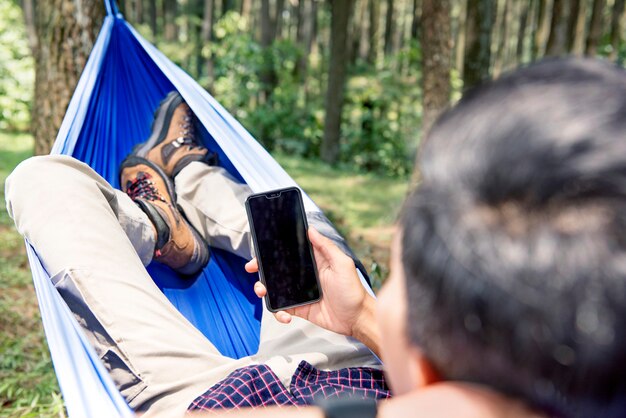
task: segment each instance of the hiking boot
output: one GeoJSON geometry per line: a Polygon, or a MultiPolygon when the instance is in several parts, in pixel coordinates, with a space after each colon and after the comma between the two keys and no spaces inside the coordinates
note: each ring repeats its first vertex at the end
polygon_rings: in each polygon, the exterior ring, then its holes
{"type": "Polygon", "coordinates": [[[198,272],[206,265],[209,259],[209,253],[208,246],[199,234],[186,220],[176,207],[174,187],[171,181],[160,167],[145,159],[131,155],[123,161],[120,167],[120,183],[124,192],[143,210],[154,225],[156,239],[154,255],[153,259],[170,267],[181,274],[190,275],[198,272]]]}
{"type": "Polygon", "coordinates": [[[210,163],[215,156],[202,146],[196,134],[196,127],[197,121],[195,116],[178,92],[174,91],[169,93],[161,103],[156,112],[152,127],[152,133],[148,140],[136,146],[132,153],[136,156],[141,157],[149,160],[161,168],[166,175],[173,178],[189,163],[195,161],[203,161],[210,163]]]}

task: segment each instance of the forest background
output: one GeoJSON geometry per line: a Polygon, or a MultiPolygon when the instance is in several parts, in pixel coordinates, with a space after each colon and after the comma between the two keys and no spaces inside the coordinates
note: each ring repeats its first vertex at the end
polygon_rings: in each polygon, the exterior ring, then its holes
{"type": "MultiPolygon", "coordinates": [[[[368,267],[378,287],[387,273],[387,249],[393,221],[411,179],[418,180],[413,164],[422,137],[439,112],[461,97],[465,90],[510,69],[549,56],[575,55],[599,56],[621,65],[626,55],[624,32],[625,0],[121,0],[117,2],[125,19],[204,86],[266,147],[336,223],[368,267]]],[[[1,183],[18,162],[31,155],[48,153],[106,12],[100,0],[0,0],[0,179],[1,183]]],[[[65,414],[43,336],[22,243],[4,209],[0,210],[0,416],[61,416],[65,414]]]]}

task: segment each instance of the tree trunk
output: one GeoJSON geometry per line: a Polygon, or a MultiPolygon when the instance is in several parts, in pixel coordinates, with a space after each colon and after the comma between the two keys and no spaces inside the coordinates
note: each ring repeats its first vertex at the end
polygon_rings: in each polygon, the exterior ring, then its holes
{"type": "MultiPolygon", "coordinates": [[[[215,0],[204,0],[202,22],[200,36],[203,45],[204,43],[211,44],[214,40],[213,31],[215,12],[215,0]]],[[[200,58],[199,67],[204,67],[206,70],[207,78],[208,82],[206,88],[211,92],[214,79],[214,62],[212,56],[206,57],[200,53],[200,58]]],[[[202,47],[200,45],[198,50],[202,51],[202,47]]]]}
{"type": "Polygon", "coordinates": [[[333,163],[337,161],[339,156],[339,148],[341,133],[341,119],[344,100],[344,90],[347,62],[347,31],[349,20],[352,0],[330,0],[331,10],[331,28],[330,59],[325,107],[326,111],[323,140],[321,148],[321,158],[328,163],[333,163]]]}
{"type": "Polygon", "coordinates": [[[201,62],[202,58],[201,53],[201,47],[203,44],[201,38],[201,34],[204,0],[188,0],[183,12],[186,37],[188,42],[195,46],[194,47],[191,53],[187,54],[185,66],[194,79],[199,79],[203,71],[201,62]]]}
{"type": "Polygon", "coordinates": [[[90,53],[104,16],[104,7],[102,1],[74,0],[50,0],[38,2],[34,12],[34,20],[37,38],[37,47],[35,53],[35,95],[32,110],[32,131],[35,138],[34,154],[39,155],[49,153],[60,126],[68,104],[90,53]]]}
{"type": "MultiPolygon", "coordinates": [[[[248,24],[249,29],[251,27],[249,24],[249,20],[251,9],[251,1],[253,0],[242,0],[241,5],[240,13],[243,19],[245,19],[248,24]]],[[[300,0],[301,2],[304,0],[300,0]]]]}
{"type": "Polygon", "coordinates": [[[555,56],[564,55],[567,51],[567,45],[568,25],[571,8],[571,0],[554,0],[552,16],[549,35],[546,48],[546,56],[555,56]]]}
{"type": "Polygon", "coordinates": [[[498,77],[505,66],[506,54],[506,49],[509,38],[508,29],[509,31],[510,4],[509,0],[504,0],[504,7],[501,14],[499,23],[500,25],[496,39],[497,39],[497,45],[493,68],[493,76],[498,77]]]}
{"type": "Polygon", "coordinates": [[[463,73],[464,91],[472,87],[489,78],[491,57],[491,33],[495,20],[497,9],[497,5],[496,0],[469,0],[467,5],[465,45],[465,51],[463,69],[463,73]]]}
{"type": "Polygon", "coordinates": [[[269,0],[261,0],[261,44],[266,47],[270,46],[276,39],[281,36],[283,23],[283,12],[285,8],[285,0],[276,0],[276,8],[272,14],[270,2],[269,0]]]}
{"type": "Polygon", "coordinates": [[[581,31],[584,31],[584,19],[582,21],[583,25],[581,25],[581,14],[583,18],[584,18],[585,9],[580,0],[571,0],[571,9],[569,17],[567,24],[567,51],[570,53],[574,53],[577,45],[577,39],[581,37],[581,31]]]}
{"type": "Polygon", "coordinates": [[[460,7],[457,26],[456,35],[453,35],[455,39],[454,46],[454,68],[459,72],[457,73],[463,75],[464,56],[465,52],[466,38],[466,30],[467,2],[461,2],[460,7]]]}
{"type": "Polygon", "coordinates": [[[384,50],[385,56],[389,56],[393,52],[394,46],[393,42],[394,26],[394,8],[395,4],[394,0],[387,0],[387,6],[385,23],[384,44],[384,50]]]}
{"type": "Polygon", "coordinates": [[[223,16],[228,12],[234,9],[234,1],[232,0],[222,0],[222,3],[221,16],[223,16]]]}
{"type": "Polygon", "coordinates": [[[130,22],[134,22],[133,10],[131,0],[124,0],[120,5],[121,9],[123,6],[123,13],[126,20],[130,22]]]}
{"type": "Polygon", "coordinates": [[[426,138],[426,134],[441,111],[448,106],[450,95],[450,73],[452,53],[451,44],[451,27],[450,16],[451,8],[449,0],[422,0],[421,27],[422,67],[423,108],[422,121],[422,138],[426,138]]]}
{"type": "MultiPolygon", "coordinates": [[[[277,84],[277,77],[274,68],[274,62],[271,49],[275,34],[275,27],[271,17],[270,0],[262,0],[260,11],[261,35],[262,59],[262,64],[259,70],[259,77],[261,84],[261,88],[259,100],[262,105],[267,106],[271,106],[271,99],[274,89],[277,84]]],[[[274,138],[271,137],[267,124],[261,124],[259,134],[261,142],[269,149],[273,149],[274,138]]]]}
{"type": "Polygon", "coordinates": [[[178,36],[178,32],[175,20],[177,15],[177,0],[163,0],[164,32],[164,37],[166,41],[172,42],[176,40],[178,36]]]}
{"type": "Polygon", "coordinates": [[[22,0],[21,4],[23,9],[25,25],[28,38],[28,43],[32,54],[35,55],[37,48],[38,41],[37,40],[37,31],[35,26],[34,3],[33,5],[34,0],[22,0]]]}
{"type": "Polygon", "coordinates": [[[316,9],[314,9],[316,2],[312,0],[299,0],[298,13],[297,42],[302,48],[302,54],[300,57],[296,66],[296,73],[299,79],[306,83],[306,74],[314,36],[314,26],[316,26],[316,9]]]}
{"type": "Polygon", "coordinates": [[[353,11],[351,14],[355,17],[351,20],[350,31],[348,37],[349,40],[348,45],[348,58],[350,63],[352,64],[356,63],[361,46],[362,33],[364,28],[365,9],[366,3],[364,0],[353,0],[353,11]]]}
{"type": "Polygon", "coordinates": [[[369,51],[369,23],[368,0],[361,0],[361,13],[359,17],[361,28],[359,36],[360,37],[359,41],[358,58],[364,61],[368,61],[369,51]]]}
{"type": "Polygon", "coordinates": [[[534,35],[533,34],[532,53],[532,60],[536,59],[545,53],[545,48],[547,36],[549,29],[549,22],[548,17],[549,15],[548,0],[539,0],[537,7],[537,18],[534,35]]]}
{"type": "Polygon", "coordinates": [[[524,45],[526,37],[526,31],[527,29],[529,12],[533,6],[534,0],[530,0],[529,2],[522,2],[519,23],[517,44],[516,49],[516,57],[517,63],[523,62],[524,58],[524,45]]]}
{"type": "Polygon", "coordinates": [[[606,0],[594,0],[588,34],[585,47],[585,55],[594,56],[596,55],[598,46],[603,32],[603,12],[606,4],[606,0]]]}
{"type": "Polygon", "coordinates": [[[307,39],[308,44],[307,47],[307,55],[310,55],[312,53],[317,52],[317,47],[319,27],[318,12],[318,1],[311,1],[311,12],[310,16],[311,22],[310,31],[310,35],[307,39]]]}
{"type": "Polygon", "coordinates": [[[143,1],[141,0],[135,0],[135,17],[137,24],[142,24],[144,20],[143,1]]]}
{"type": "Polygon", "coordinates": [[[274,35],[273,40],[282,38],[283,24],[283,13],[285,4],[285,0],[276,0],[276,6],[275,15],[273,20],[274,22],[273,27],[274,25],[274,35]]]}
{"type": "Polygon", "coordinates": [[[619,49],[621,38],[622,23],[624,12],[625,0],[615,0],[611,17],[611,22],[610,41],[612,48],[609,57],[611,60],[615,60],[618,56],[619,49]]]}
{"type": "Polygon", "coordinates": [[[292,42],[296,41],[297,31],[298,2],[294,0],[288,0],[286,4],[286,9],[288,12],[286,18],[287,24],[285,25],[286,29],[286,39],[292,42]]]}
{"type": "MultiPolygon", "coordinates": [[[[399,1],[399,13],[396,14],[399,16],[397,27],[393,36],[394,51],[405,51],[405,46],[409,40],[410,32],[410,26],[412,22],[411,14],[412,10],[411,2],[404,0],[399,1]]],[[[408,75],[409,65],[408,58],[409,60],[408,54],[404,53],[396,55],[396,67],[399,73],[404,75],[408,75]]]]}
{"type": "Polygon", "coordinates": [[[413,0],[413,10],[411,28],[411,39],[418,40],[419,34],[420,23],[421,9],[420,0],[413,0]]]}
{"type": "Polygon", "coordinates": [[[203,15],[201,30],[201,39],[205,42],[211,42],[213,38],[213,31],[215,4],[215,0],[204,0],[203,15]]]}
{"type": "Polygon", "coordinates": [[[296,45],[303,46],[305,42],[305,0],[298,0],[296,12],[296,45]]]}
{"type": "MultiPolygon", "coordinates": [[[[262,85],[262,94],[261,99],[262,103],[267,103],[272,93],[274,85],[276,84],[276,77],[273,66],[273,61],[270,49],[274,39],[274,28],[270,11],[270,0],[261,0],[261,45],[263,49],[263,63],[260,74],[260,78],[262,85]]],[[[267,138],[262,138],[263,140],[267,140],[267,138]]]]}
{"type": "Polygon", "coordinates": [[[378,53],[378,34],[379,30],[380,10],[380,5],[379,0],[369,0],[369,42],[368,59],[368,63],[375,66],[378,53]]]}
{"type": "Polygon", "coordinates": [[[260,12],[261,18],[261,45],[265,48],[269,47],[272,43],[274,39],[275,34],[274,30],[275,28],[272,19],[271,15],[270,0],[261,0],[261,8],[260,12]]]}
{"type": "Polygon", "coordinates": [[[149,22],[151,30],[153,43],[154,42],[156,42],[157,32],[158,34],[157,17],[157,8],[156,1],[148,1],[149,10],[148,15],[149,13],[149,22]]]}
{"type": "Polygon", "coordinates": [[[580,9],[576,25],[576,29],[574,42],[573,49],[573,53],[579,56],[583,56],[584,55],[586,40],[587,23],[588,19],[590,3],[586,0],[581,0],[580,9]]]}

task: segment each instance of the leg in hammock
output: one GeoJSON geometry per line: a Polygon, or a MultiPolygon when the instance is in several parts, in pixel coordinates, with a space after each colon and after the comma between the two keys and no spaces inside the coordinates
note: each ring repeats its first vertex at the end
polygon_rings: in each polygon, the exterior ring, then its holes
{"type": "Polygon", "coordinates": [[[20,164],[7,180],[6,189],[7,208],[18,229],[33,245],[60,292],[68,303],[122,392],[133,408],[143,409],[152,405],[151,412],[171,408],[182,414],[194,398],[235,369],[247,365],[251,359],[233,360],[221,356],[210,342],[177,311],[155,285],[143,266],[151,259],[154,248],[154,230],[147,217],[125,194],[115,190],[87,165],[66,156],[33,157],[20,164]]]}
{"type": "MultiPolygon", "coordinates": [[[[208,165],[198,162],[192,162],[179,173],[175,179],[178,203],[185,213],[187,218],[211,245],[234,252],[247,260],[252,257],[249,228],[244,203],[251,191],[247,185],[239,183],[222,168],[208,165]]],[[[300,360],[305,360],[322,369],[337,369],[347,367],[378,365],[378,361],[365,346],[354,340],[318,327],[307,321],[297,318],[289,325],[279,323],[268,310],[264,309],[262,321],[259,352],[253,357],[255,363],[267,363],[287,386],[300,360]]]]}
{"type": "MultiPolygon", "coordinates": [[[[247,260],[252,257],[250,234],[244,202],[251,191],[247,185],[239,183],[222,168],[205,164],[207,150],[199,143],[195,127],[195,117],[178,93],[172,92],[159,106],[151,137],[137,148],[128,159],[145,158],[174,178],[177,202],[190,222],[210,245],[232,252],[247,260]]],[[[370,364],[378,362],[362,344],[318,327],[306,321],[298,320],[288,326],[278,323],[270,312],[265,309],[261,326],[261,340],[258,354],[254,358],[254,362],[270,361],[275,371],[287,385],[299,361],[306,360],[320,368],[329,369],[370,364]]]]}

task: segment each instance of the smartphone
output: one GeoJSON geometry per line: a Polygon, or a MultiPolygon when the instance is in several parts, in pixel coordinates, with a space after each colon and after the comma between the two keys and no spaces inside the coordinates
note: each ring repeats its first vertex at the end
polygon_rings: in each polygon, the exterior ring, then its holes
{"type": "Polygon", "coordinates": [[[259,269],[260,278],[268,290],[265,297],[267,308],[274,312],[319,301],[322,296],[313,252],[307,233],[307,222],[300,190],[295,187],[250,195],[246,201],[246,207],[259,269]]]}

